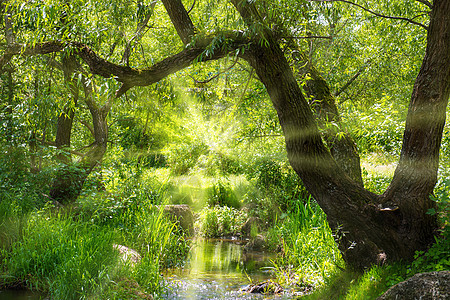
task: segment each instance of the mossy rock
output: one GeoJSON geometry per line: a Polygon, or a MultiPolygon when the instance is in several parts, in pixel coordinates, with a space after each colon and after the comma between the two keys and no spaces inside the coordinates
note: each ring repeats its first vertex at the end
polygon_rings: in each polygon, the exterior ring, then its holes
{"type": "Polygon", "coordinates": [[[194,217],[191,209],[188,205],[184,204],[177,205],[164,205],[164,211],[168,217],[178,224],[188,235],[193,236],[194,234],[194,217]]]}
{"type": "Polygon", "coordinates": [[[252,284],[242,290],[247,293],[260,294],[268,295],[273,294],[279,294],[283,292],[283,289],[281,285],[277,283],[270,280],[256,284],[252,284]]]}
{"type": "Polygon", "coordinates": [[[376,300],[416,300],[414,299],[439,300],[450,299],[450,271],[442,271],[438,272],[419,273],[405,281],[399,283],[392,287],[376,300]]]}

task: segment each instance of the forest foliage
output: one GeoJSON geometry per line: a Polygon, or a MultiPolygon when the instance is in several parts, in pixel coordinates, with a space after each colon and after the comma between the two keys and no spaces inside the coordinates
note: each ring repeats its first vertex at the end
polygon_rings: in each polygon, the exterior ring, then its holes
{"type": "MultiPolygon", "coordinates": [[[[278,279],[282,284],[319,287],[339,285],[348,299],[364,299],[364,288],[372,289],[375,297],[392,285],[418,272],[449,269],[450,127],[445,125],[442,143],[438,182],[432,196],[438,205],[427,213],[438,216],[439,230],[435,244],[427,251],[418,251],[413,262],[373,268],[355,282],[338,272],[345,266],[335,242],[340,236],[330,230],[325,215],[290,166],[287,158],[282,129],[265,87],[248,63],[239,57],[242,47],[218,60],[202,62],[199,56],[193,64],[146,87],[135,87],[116,99],[113,95],[121,88],[117,80],[94,75],[69,46],[60,51],[43,55],[16,55],[0,68],[0,287],[24,287],[44,292],[60,299],[144,297],[159,294],[164,288],[159,274],[163,268],[183,265],[190,245],[183,233],[154,207],[163,204],[189,204],[198,215],[196,225],[199,235],[214,237],[241,234],[247,220],[254,217],[258,220],[249,235],[264,234],[268,249],[281,252],[274,265],[278,279]],[[88,171],[80,163],[96,141],[92,107],[108,107],[106,149],[100,163],[88,171]],[[57,176],[78,176],[87,171],[79,196],[71,205],[63,207],[49,195],[57,176]],[[74,112],[69,145],[56,145],[60,118],[69,115],[74,112]],[[143,258],[139,264],[121,263],[113,244],[120,244],[137,250],[143,258]],[[66,64],[71,58],[75,67],[68,73],[66,64]]],[[[403,132],[412,88],[420,67],[426,47],[426,29],[408,22],[377,17],[345,2],[296,1],[255,1],[270,25],[280,29],[283,50],[301,88],[305,91],[309,74],[303,74],[298,58],[300,52],[308,54],[308,62],[315,66],[329,86],[341,115],[341,122],[329,122],[319,127],[322,133],[331,127],[347,133],[355,140],[362,158],[362,174],[366,189],[379,194],[388,186],[401,151],[403,132]],[[293,50],[292,39],[298,47],[293,50]]],[[[161,2],[116,0],[94,1],[9,1],[0,1],[2,17],[2,55],[10,43],[34,46],[47,41],[76,42],[86,45],[100,57],[133,70],[144,69],[186,48],[179,38],[161,2]]],[[[188,1],[183,2],[201,36],[216,35],[203,55],[220,50],[228,30],[243,30],[247,27],[229,1],[188,1]]],[[[422,1],[372,1],[361,3],[385,15],[399,16],[427,25],[429,19],[422,1]]],[[[256,25],[247,29],[257,35],[262,29],[256,25]]]]}

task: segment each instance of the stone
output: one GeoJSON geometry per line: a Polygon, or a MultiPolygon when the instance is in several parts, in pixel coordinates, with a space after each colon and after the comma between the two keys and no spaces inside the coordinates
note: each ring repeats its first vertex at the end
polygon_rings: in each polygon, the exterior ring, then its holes
{"type": "Polygon", "coordinates": [[[114,244],[113,247],[115,249],[120,253],[121,258],[123,262],[127,262],[128,260],[133,266],[141,260],[141,257],[137,251],[135,250],[122,245],[116,244],[114,244]]]}
{"type": "Polygon", "coordinates": [[[253,238],[243,247],[243,251],[245,252],[252,251],[261,251],[265,250],[267,246],[265,237],[259,234],[257,236],[253,238]]]}
{"type": "Polygon", "coordinates": [[[194,217],[192,212],[189,206],[185,204],[178,205],[164,205],[164,211],[168,217],[172,219],[172,221],[176,222],[188,235],[193,236],[194,234],[194,217]]]}
{"type": "Polygon", "coordinates": [[[441,300],[450,299],[450,271],[442,271],[438,272],[420,273],[408,279],[393,286],[381,296],[377,300],[425,300],[441,300]]]}
{"type": "Polygon", "coordinates": [[[283,289],[281,285],[270,280],[256,284],[252,284],[247,287],[243,289],[244,292],[256,294],[255,293],[268,295],[269,294],[278,294],[283,292],[283,289]]]}
{"type": "Polygon", "coordinates": [[[255,233],[259,232],[258,218],[254,217],[250,217],[243,225],[241,230],[242,236],[246,237],[250,237],[252,233],[252,228],[255,233]]]}

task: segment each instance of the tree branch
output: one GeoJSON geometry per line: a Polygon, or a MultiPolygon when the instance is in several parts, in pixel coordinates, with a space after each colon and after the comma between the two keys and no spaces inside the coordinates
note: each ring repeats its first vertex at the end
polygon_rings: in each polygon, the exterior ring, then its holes
{"type": "Polygon", "coordinates": [[[189,15],[181,1],[182,0],[162,0],[165,8],[176,30],[182,41],[185,45],[189,43],[197,31],[189,15]]]}
{"type": "Polygon", "coordinates": [[[352,78],[351,78],[338,90],[334,93],[334,96],[337,97],[351,85],[361,74],[368,66],[370,64],[370,60],[364,64],[355,74],[352,78]]]}
{"type": "Polygon", "coordinates": [[[421,3],[427,6],[431,9],[433,8],[433,7],[432,3],[426,0],[416,0],[416,1],[421,3]]]}
{"type": "Polygon", "coordinates": [[[194,81],[197,84],[204,84],[208,83],[226,72],[227,72],[233,68],[237,63],[238,59],[238,57],[236,57],[236,58],[232,65],[228,67],[224,70],[219,72],[215,75],[205,80],[200,81],[195,79],[193,76],[190,76],[194,81]]]}
{"type": "Polygon", "coordinates": [[[95,136],[94,130],[92,126],[86,121],[79,119],[81,120],[79,120],[82,125],[83,125],[91,132],[92,136],[95,136]]]}
{"type": "Polygon", "coordinates": [[[100,57],[86,45],[78,42],[70,42],[52,41],[39,43],[31,47],[26,46],[19,44],[12,45],[6,49],[5,53],[0,59],[0,70],[15,55],[20,55],[27,56],[59,52],[66,48],[70,48],[74,49],[74,54],[78,55],[89,67],[92,74],[101,76],[105,78],[115,77],[115,79],[123,84],[120,90],[115,93],[119,96],[134,86],[147,86],[157,82],[167,76],[191,65],[195,60],[200,61],[205,61],[218,59],[224,57],[230,52],[240,48],[248,44],[249,40],[245,38],[242,32],[228,32],[226,33],[220,33],[221,38],[207,37],[200,37],[195,41],[195,45],[188,46],[180,52],[164,59],[149,68],[143,69],[137,69],[112,63],[100,57]]]}
{"type": "Polygon", "coordinates": [[[138,24],[134,36],[128,41],[127,41],[125,49],[122,58],[121,63],[126,63],[127,66],[129,66],[129,58],[131,54],[131,50],[132,44],[134,41],[136,43],[140,41],[140,40],[143,36],[148,30],[144,32],[144,30],[148,25],[148,23],[150,19],[153,14],[154,8],[156,4],[156,0],[150,3],[151,11],[147,13],[143,21],[138,24]]]}
{"type": "MultiPolygon", "coordinates": [[[[401,20],[406,21],[412,24],[417,25],[427,30],[428,30],[428,26],[410,19],[408,18],[403,17],[389,16],[378,13],[364,7],[356,3],[350,1],[344,0],[307,0],[310,2],[342,2],[350,4],[358,7],[365,11],[370,13],[376,16],[388,19],[401,20]]],[[[423,3],[422,1],[416,0],[418,1],[423,3]]]]}
{"type": "Polygon", "coordinates": [[[196,3],[196,0],[194,0],[192,5],[191,8],[187,11],[188,15],[193,9],[196,3]]]}

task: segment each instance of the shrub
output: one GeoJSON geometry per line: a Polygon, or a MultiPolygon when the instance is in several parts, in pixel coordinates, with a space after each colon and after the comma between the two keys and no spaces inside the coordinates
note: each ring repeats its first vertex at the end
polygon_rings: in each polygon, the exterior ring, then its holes
{"type": "Polygon", "coordinates": [[[210,207],[219,206],[226,206],[238,209],[240,208],[241,204],[234,193],[229,184],[219,181],[211,187],[207,189],[207,203],[210,207]]]}
{"type": "Polygon", "coordinates": [[[225,175],[234,174],[241,174],[243,170],[241,165],[238,160],[234,159],[232,156],[216,151],[210,151],[209,153],[200,156],[198,160],[198,168],[205,170],[206,175],[211,176],[225,175]]]}
{"type": "Polygon", "coordinates": [[[203,209],[200,213],[199,219],[197,220],[195,225],[199,232],[200,236],[207,237],[219,237],[223,236],[236,235],[240,233],[243,226],[248,217],[246,213],[242,211],[229,207],[224,207],[216,206],[212,208],[207,207],[203,209]]]}
{"type": "Polygon", "coordinates": [[[248,180],[255,186],[254,190],[247,193],[244,197],[244,202],[249,211],[252,215],[256,216],[265,221],[267,226],[274,223],[282,212],[289,212],[294,208],[299,200],[309,196],[299,177],[285,161],[280,162],[270,158],[263,158],[256,161],[252,164],[247,175],[248,180]]]}
{"type": "Polygon", "coordinates": [[[176,175],[180,175],[187,174],[196,164],[200,156],[203,154],[209,153],[208,152],[209,147],[203,143],[199,143],[187,144],[174,145],[168,149],[167,158],[172,174],[176,175]]]}

